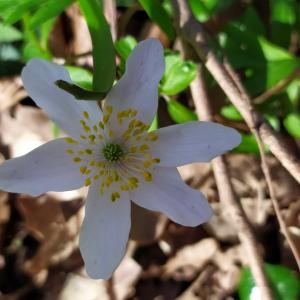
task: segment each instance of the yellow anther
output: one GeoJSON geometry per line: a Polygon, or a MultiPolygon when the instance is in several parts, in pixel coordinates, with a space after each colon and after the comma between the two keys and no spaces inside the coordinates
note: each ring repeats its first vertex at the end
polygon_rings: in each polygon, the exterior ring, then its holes
{"type": "Polygon", "coordinates": [[[103,123],[103,122],[100,121],[99,123],[99,127],[102,129],[106,128],[105,127],[103,123]]]}
{"type": "Polygon", "coordinates": [[[84,111],[83,114],[86,119],[89,119],[89,115],[87,111],[84,111]]]}
{"type": "Polygon", "coordinates": [[[86,154],[91,155],[93,152],[91,149],[85,149],[86,154]]]}
{"type": "Polygon", "coordinates": [[[123,185],[120,187],[122,191],[128,191],[129,190],[129,186],[127,185],[123,185]]]}
{"type": "Polygon", "coordinates": [[[106,105],[105,108],[104,108],[107,113],[111,114],[113,110],[113,107],[109,105],[106,105]]]}
{"type": "Polygon", "coordinates": [[[93,127],[93,130],[96,132],[98,132],[98,128],[95,124],[93,127]]]}
{"type": "Polygon", "coordinates": [[[67,137],[63,139],[65,140],[65,141],[70,144],[74,144],[78,142],[76,141],[72,138],[71,137],[67,137]]]}
{"type": "Polygon", "coordinates": [[[155,163],[160,163],[161,159],[160,161],[160,158],[154,158],[153,161],[155,163]]]}
{"type": "Polygon", "coordinates": [[[100,179],[99,178],[99,175],[94,175],[93,179],[96,180],[100,179]]]}
{"type": "Polygon", "coordinates": [[[88,168],[85,172],[86,175],[90,174],[91,172],[90,168],[89,170],[88,168]]]}
{"type": "Polygon", "coordinates": [[[111,201],[114,202],[118,199],[120,198],[120,194],[117,192],[113,192],[111,195],[111,201]]]}
{"type": "Polygon", "coordinates": [[[88,138],[84,135],[80,135],[80,138],[86,140],[88,138]]]}
{"type": "Polygon", "coordinates": [[[110,115],[104,115],[103,117],[103,121],[102,119],[103,124],[105,124],[105,126],[108,122],[110,117],[110,115]]]}
{"type": "Polygon", "coordinates": [[[85,152],[83,150],[79,150],[77,151],[78,155],[83,155],[85,152]]]}
{"type": "Polygon", "coordinates": [[[100,134],[97,135],[98,137],[101,141],[104,140],[104,136],[100,134]]]}
{"type": "Polygon", "coordinates": [[[111,130],[109,130],[109,136],[111,139],[114,135],[114,132],[111,130]]]}
{"type": "Polygon", "coordinates": [[[74,156],[73,161],[77,163],[80,162],[81,162],[81,158],[79,157],[75,157],[74,156]]]}
{"type": "Polygon", "coordinates": [[[74,150],[70,149],[68,149],[65,151],[69,154],[73,154],[74,152],[74,150]]]}
{"type": "Polygon", "coordinates": [[[93,166],[97,163],[93,160],[92,160],[89,162],[89,166],[93,166]]]}
{"type": "Polygon", "coordinates": [[[86,172],[87,168],[86,166],[81,166],[80,168],[80,172],[83,174],[86,172]]]}
{"type": "Polygon", "coordinates": [[[141,135],[137,135],[135,138],[136,141],[140,141],[141,139],[141,135]]]}
{"type": "Polygon", "coordinates": [[[130,188],[134,188],[133,189],[138,187],[138,183],[139,183],[138,179],[135,177],[130,177],[128,180],[128,181],[130,188]]]}
{"type": "Polygon", "coordinates": [[[152,174],[149,172],[143,172],[143,174],[145,181],[150,182],[152,181],[152,174]]]}
{"type": "Polygon", "coordinates": [[[129,151],[132,153],[136,153],[137,151],[137,147],[135,146],[133,146],[129,148],[129,151]]]}
{"type": "Polygon", "coordinates": [[[86,125],[84,126],[83,127],[84,131],[88,133],[91,131],[90,127],[86,125]]]}
{"type": "Polygon", "coordinates": [[[84,183],[84,186],[87,186],[91,185],[91,181],[92,182],[90,178],[87,178],[84,183]]]}
{"type": "Polygon", "coordinates": [[[156,134],[152,132],[150,132],[147,137],[146,139],[148,140],[155,141],[159,138],[158,137],[157,134],[156,134]]]}
{"type": "Polygon", "coordinates": [[[96,136],[94,135],[89,135],[89,138],[90,142],[94,142],[96,138],[96,136]]]}
{"type": "Polygon", "coordinates": [[[80,120],[81,125],[84,126],[86,125],[86,122],[84,120],[80,120]]]}
{"type": "Polygon", "coordinates": [[[145,168],[149,168],[152,164],[152,161],[146,160],[148,161],[144,161],[143,164],[143,165],[145,168]]]}
{"type": "Polygon", "coordinates": [[[140,150],[141,152],[145,152],[145,151],[149,150],[149,146],[146,144],[144,144],[140,146],[140,150]]]}

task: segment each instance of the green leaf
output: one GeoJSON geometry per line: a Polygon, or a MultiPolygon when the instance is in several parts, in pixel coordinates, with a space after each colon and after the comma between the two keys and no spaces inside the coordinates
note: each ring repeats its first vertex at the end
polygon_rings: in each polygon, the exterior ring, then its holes
{"type": "Polygon", "coordinates": [[[198,120],[197,114],[179,102],[174,100],[168,100],[167,103],[167,109],[170,116],[174,122],[179,123],[185,123],[185,122],[198,120]]]}
{"type": "Polygon", "coordinates": [[[148,131],[149,132],[154,131],[158,129],[158,120],[157,113],[154,118],[148,131]]]}
{"type": "Polygon", "coordinates": [[[122,60],[126,61],[129,55],[137,44],[137,43],[136,39],[132,36],[127,36],[123,38],[121,38],[115,42],[115,48],[117,53],[120,57],[122,60]]]}
{"type": "Polygon", "coordinates": [[[150,19],[156,23],[157,23],[160,28],[164,31],[170,40],[172,40],[175,38],[175,34],[171,19],[170,18],[168,14],[159,0],[139,0],[140,3],[147,13],[150,19]]]}
{"type": "Polygon", "coordinates": [[[246,77],[245,84],[251,94],[255,95],[264,91],[265,90],[270,88],[287,76],[300,64],[300,60],[292,55],[287,51],[269,42],[263,36],[258,36],[245,28],[241,23],[232,23],[226,27],[227,36],[225,44],[226,53],[234,67],[238,69],[243,68],[252,70],[251,74],[246,77]]]}
{"type": "Polygon", "coordinates": [[[104,16],[100,5],[97,0],[78,0],[81,10],[85,16],[91,36],[93,47],[93,60],[94,66],[93,83],[93,87],[94,91],[99,92],[103,92],[105,93],[109,91],[114,81],[116,73],[115,70],[115,57],[114,46],[111,35],[109,26],[104,16]]]}
{"type": "Polygon", "coordinates": [[[23,60],[26,62],[33,58],[39,57],[40,58],[47,59],[47,60],[51,59],[51,56],[45,51],[38,46],[34,42],[30,41],[26,43],[23,48],[23,60]]]}
{"type": "MultiPolygon", "coordinates": [[[[252,134],[241,134],[242,138],[242,140],[241,144],[236,147],[233,151],[233,152],[240,153],[251,153],[259,155],[257,154],[261,153],[259,152],[259,148],[257,144],[255,136],[252,134]]],[[[265,147],[265,151],[267,152],[268,151],[267,147],[265,147]]]]}
{"type": "Polygon", "coordinates": [[[166,65],[165,72],[161,84],[160,88],[160,92],[167,95],[174,95],[182,91],[189,86],[189,85],[194,79],[196,75],[196,68],[197,70],[196,64],[190,61],[182,61],[178,53],[167,53],[165,57],[165,61],[166,65]]]}
{"type": "Polygon", "coordinates": [[[23,38],[23,34],[16,28],[12,26],[6,25],[0,22],[0,42],[3,43],[8,43],[18,41],[22,39],[23,38]]]}
{"type": "MultiPolygon", "coordinates": [[[[299,299],[300,295],[300,283],[299,279],[295,276],[293,272],[284,266],[278,265],[265,264],[265,269],[267,276],[270,281],[272,290],[273,292],[274,300],[295,300],[299,299]]],[[[239,285],[239,296],[241,300],[249,300],[253,299],[254,289],[257,289],[253,278],[250,270],[247,266],[246,268],[244,268],[242,273],[241,278],[239,285]]]]}
{"type": "Polygon", "coordinates": [[[189,0],[189,5],[195,18],[200,22],[204,22],[206,21],[213,15],[217,12],[222,10],[231,5],[234,1],[235,0],[221,0],[223,1],[215,0],[189,0]]]}
{"type": "Polygon", "coordinates": [[[93,76],[91,72],[81,67],[73,66],[66,66],[66,68],[68,71],[70,75],[72,81],[76,83],[79,86],[83,88],[88,90],[92,90],[93,87],[92,86],[93,76]]]}
{"type": "Polygon", "coordinates": [[[300,139],[300,115],[297,113],[290,113],[292,114],[288,114],[283,121],[283,123],[286,129],[290,135],[297,139],[300,139]]]}
{"type": "Polygon", "coordinates": [[[27,13],[38,8],[39,7],[44,5],[48,0],[0,0],[0,14],[6,24],[10,24],[14,23],[18,21],[27,13]]]}
{"type": "Polygon", "coordinates": [[[48,0],[44,5],[40,6],[37,10],[32,16],[30,22],[30,28],[33,29],[37,27],[39,25],[47,21],[52,18],[56,17],[57,16],[65,10],[65,8],[69,6],[73,1],[74,0],[48,0]]]}
{"type": "Polygon", "coordinates": [[[106,93],[100,92],[95,92],[87,90],[84,89],[74,84],[67,82],[63,80],[57,80],[55,83],[58,87],[67,92],[71,94],[78,100],[88,100],[97,101],[105,99],[106,93]]]}
{"type": "Polygon", "coordinates": [[[221,115],[228,119],[232,120],[241,121],[243,120],[243,118],[239,112],[235,107],[236,106],[231,105],[227,105],[227,106],[222,107],[221,111],[221,115]]]}

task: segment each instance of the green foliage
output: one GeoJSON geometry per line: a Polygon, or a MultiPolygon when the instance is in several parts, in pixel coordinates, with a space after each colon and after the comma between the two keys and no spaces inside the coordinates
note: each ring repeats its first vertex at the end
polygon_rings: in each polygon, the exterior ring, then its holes
{"type": "Polygon", "coordinates": [[[121,72],[121,74],[123,74],[125,70],[125,63],[132,50],[133,50],[137,43],[136,39],[134,37],[130,36],[126,36],[126,37],[120,39],[115,42],[115,48],[117,53],[120,57],[121,61],[120,60],[119,68],[121,72]]]}
{"type": "Polygon", "coordinates": [[[88,90],[92,90],[93,86],[92,85],[93,76],[91,72],[81,67],[70,66],[66,66],[71,78],[71,80],[79,86],[83,88],[88,90]]]}
{"type": "MultiPolygon", "coordinates": [[[[300,283],[299,279],[295,276],[293,272],[287,268],[280,265],[265,264],[265,269],[267,276],[270,281],[273,293],[273,295],[275,300],[295,300],[299,299],[300,295],[300,283]]],[[[249,300],[254,299],[254,296],[257,290],[254,280],[251,273],[250,269],[248,267],[243,270],[239,286],[239,296],[241,300],[249,300]]],[[[255,299],[259,299],[258,295],[255,299]]]]}
{"type": "MultiPolygon", "coordinates": [[[[24,15],[34,11],[45,5],[50,1],[54,2],[52,1],[54,0],[0,0],[0,17],[8,24],[12,24],[22,19],[24,15]]],[[[55,5],[60,5],[61,1],[57,1],[56,0],[55,5]]]]}
{"type": "Polygon", "coordinates": [[[179,123],[185,123],[185,122],[198,120],[197,114],[179,102],[171,99],[167,101],[167,109],[170,116],[174,122],[179,123]]]}
{"type": "MultiPolygon", "coordinates": [[[[243,68],[249,71],[245,73],[245,84],[251,94],[258,94],[271,87],[287,76],[300,64],[300,60],[292,55],[288,51],[273,44],[265,39],[265,38],[254,33],[257,27],[253,27],[253,22],[249,23],[233,22],[227,26],[226,31],[227,36],[224,44],[226,52],[231,62],[235,68],[239,69],[243,68]]],[[[245,21],[251,18],[241,18],[245,21]]]]}
{"type": "Polygon", "coordinates": [[[0,22],[0,43],[9,43],[21,40],[23,37],[23,35],[21,31],[20,31],[16,28],[12,26],[6,25],[0,22]]]}
{"type": "Polygon", "coordinates": [[[223,1],[215,0],[188,0],[190,6],[193,14],[196,19],[200,22],[204,22],[206,21],[213,15],[217,12],[222,10],[231,5],[234,1],[235,0],[221,0],[223,1]]]}
{"type": "Polygon", "coordinates": [[[54,0],[49,0],[42,6],[40,6],[32,16],[31,18],[30,25],[32,29],[55,17],[64,11],[66,7],[67,7],[74,1],[72,0],[58,0],[60,1],[54,0]]]}
{"type": "Polygon", "coordinates": [[[164,75],[162,79],[160,89],[161,93],[168,95],[174,95],[182,91],[189,86],[189,85],[194,79],[196,75],[196,71],[197,67],[193,62],[189,61],[183,61],[178,53],[172,52],[167,52],[165,56],[165,61],[166,67],[164,75]]]}
{"type": "Polygon", "coordinates": [[[101,6],[97,0],[78,0],[81,10],[84,15],[87,22],[88,26],[91,36],[93,47],[93,60],[94,64],[93,81],[93,87],[94,91],[99,92],[108,92],[110,89],[114,81],[116,73],[115,70],[115,57],[114,46],[109,26],[102,12],[101,6]]]}
{"type": "Polygon", "coordinates": [[[164,7],[160,2],[159,0],[139,0],[140,3],[147,13],[150,19],[156,23],[157,23],[160,28],[164,31],[170,40],[174,40],[175,34],[173,27],[172,22],[167,12],[164,7]]]}
{"type": "Polygon", "coordinates": [[[290,135],[297,139],[300,139],[300,114],[298,113],[291,113],[287,115],[283,121],[283,123],[286,129],[290,135]]]}
{"type": "Polygon", "coordinates": [[[243,120],[243,118],[236,108],[232,105],[226,105],[221,108],[221,115],[227,118],[228,119],[232,120],[241,121],[243,120]]]}
{"type": "Polygon", "coordinates": [[[233,152],[240,153],[246,153],[259,154],[259,148],[257,144],[255,136],[252,134],[241,134],[242,138],[241,144],[237,146],[233,151],[233,152]]]}

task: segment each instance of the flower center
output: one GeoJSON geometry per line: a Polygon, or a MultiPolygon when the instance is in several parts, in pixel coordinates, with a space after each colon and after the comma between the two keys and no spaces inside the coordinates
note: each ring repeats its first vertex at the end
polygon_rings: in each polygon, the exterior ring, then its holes
{"type": "Polygon", "coordinates": [[[124,153],[120,145],[119,144],[111,143],[110,144],[106,144],[102,150],[104,157],[108,162],[118,162],[123,157],[124,153]]]}

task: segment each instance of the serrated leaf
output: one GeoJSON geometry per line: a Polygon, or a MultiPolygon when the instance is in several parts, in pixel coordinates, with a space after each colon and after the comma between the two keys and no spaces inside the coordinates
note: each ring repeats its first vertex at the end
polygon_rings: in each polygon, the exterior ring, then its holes
{"type": "Polygon", "coordinates": [[[197,114],[179,102],[174,100],[168,100],[167,103],[167,109],[169,114],[173,121],[180,124],[181,123],[198,120],[197,114]]]}
{"type": "Polygon", "coordinates": [[[166,34],[170,40],[173,40],[175,36],[174,28],[173,27],[172,22],[168,14],[159,0],[139,0],[139,2],[145,10],[151,20],[158,24],[158,25],[166,34]]]}
{"type": "MultiPolygon", "coordinates": [[[[300,282],[298,278],[294,275],[292,271],[285,267],[280,265],[265,264],[265,269],[267,276],[270,281],[273,294],[274,300],[295,300],[299,299],[300,293],[300,282]]],[[[239,286],[239,296],[241,300],[249,300],[254,299],[255,291],[258,291],[251,273],[250,269],[248,267],[243,269],[239,286]]]]}
{"type": "Polygon", "coordinates": [[[288,114],[283,121],[283,123],[286,129],[290,135],[297,139],[300,139],[300,115],[297,113],[290,113],[292,114],[288,114]]]}
{"type": "Polygon", "coordinates": [[[32,16],[30,20],[30,28],[34,29],[35,28],[39,25],[47,21],[52,18],[56,17],[57,16],[65,10],[65,8],[69,6],[73,1],[74,0],[58,0],[60,1],[54,0],[48,0],[44,5],[39,7],[32,16]]]}
{"type": "Polygon", "coordinates": [[[4,24],[0,22],[0,42],[3,43],[9,43],[21,40],[23,38],[23,34],[16,28],[12,26],[8,25],[4,25],[4,24]]]}
{"type": "Polygon", "coordinates": [[[196,75],[196,64],[190,61],[182,61],[178,53],[168,53],[165,57],[166,66],[164,75],[162,79],[160,89],[161,93],[168,95],[174,95],[182,91],[189,86],[189,85],[194,79],[196,75]]]}

